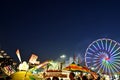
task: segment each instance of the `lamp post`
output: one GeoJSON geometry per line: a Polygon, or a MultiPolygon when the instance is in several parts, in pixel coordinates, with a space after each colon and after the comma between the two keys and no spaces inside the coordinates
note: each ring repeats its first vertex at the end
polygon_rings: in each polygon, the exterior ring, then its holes
{"type": "Polygon", "coordinates": [[[64,54],[60,56],[61,59],[65,59],[66,58],[66,54],[65,56],[64,54]]]}
{"type": "Polygon", "coordinates": [[[66,55],[64,54],[60,56],[61,60],[61,65],[60,63],[61,67],[60,69],[62,70],[63,65],[65,62],[66,55]]]}

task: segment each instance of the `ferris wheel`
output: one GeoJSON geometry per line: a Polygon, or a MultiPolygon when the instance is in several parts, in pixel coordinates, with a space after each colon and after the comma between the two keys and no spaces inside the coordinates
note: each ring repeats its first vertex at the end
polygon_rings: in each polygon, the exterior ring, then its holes
{"type": "Polygon", "coordinates": [[[88,47],[85,54],[85,63],[88,68],[94,68],[94,72],[95,71],[98,73],[102,73],[110,75],[116,73],[120,72],[120,44],[117,42],[111,39],[103,38],[102,39],[98,39],[98,40],[92,42],[88,47]]]}

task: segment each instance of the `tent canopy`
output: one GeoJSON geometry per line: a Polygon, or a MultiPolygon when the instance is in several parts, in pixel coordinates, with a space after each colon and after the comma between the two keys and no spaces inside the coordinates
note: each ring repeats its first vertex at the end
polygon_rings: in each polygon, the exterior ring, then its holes
{"type": "Polygon", "coordinates": [[[63,70],[72,71],[77,71],[86,72],[90,72],[90,70],[86,67],[79,66],[76,64],[74,63],[76,62],[72,62],[71,64],[64,68],[63,69],[63,70]]]}

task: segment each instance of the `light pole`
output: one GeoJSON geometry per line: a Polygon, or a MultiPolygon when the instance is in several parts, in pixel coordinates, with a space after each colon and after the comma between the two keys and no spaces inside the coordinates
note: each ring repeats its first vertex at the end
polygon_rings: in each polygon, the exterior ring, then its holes
{"type": "Polygon", "coordinates": [[[65,59],[66,57],[66,55],[64,54],[60,56],[61,59],[65,59]]]}
{"type": "Polygon", "coordinates": [[[61,68],[60,69],[62,70],[63,65],[65,62],[66,55],[64,54],[60,56],[61,60],[61,68]]]}

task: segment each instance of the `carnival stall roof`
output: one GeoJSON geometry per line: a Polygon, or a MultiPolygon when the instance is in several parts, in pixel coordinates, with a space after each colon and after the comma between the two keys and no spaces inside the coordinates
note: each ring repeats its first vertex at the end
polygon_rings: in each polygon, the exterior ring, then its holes
{"type": "Polygon", "coordinates": [[[91,70],[85,66],[82,66],[82,71],[85,72],[91,72],[91,70]]]}
{"type": "Polygon", "coordinates": [[[69,71],[73,71],[76,72],[74,71],[83,72],[90,72],[90,69],[86,68],[88,67],[83,66],[79,66],[76,64],[74,63],[76,62],[72,62],[71,64],[64,68],[62,69],[65,70],[69,71]]]}
{"type": "Polygon", "coordinates": [[[63,70],[72,71],[82,71],[82,66],[79,66],[73,62],[71,64],[64,68],[63,69],[63,70]]]}
{"type": "Polygon", "coordinates": [[[96,79],[98,77],[97,73],[96,73],[92,71],[88,68],[85,66],[79,66],[73,62],[71,64],[64,68],[62,69],[64,70],[76,72],[84,72],[92,74],[92,76],[96,79]]]}

